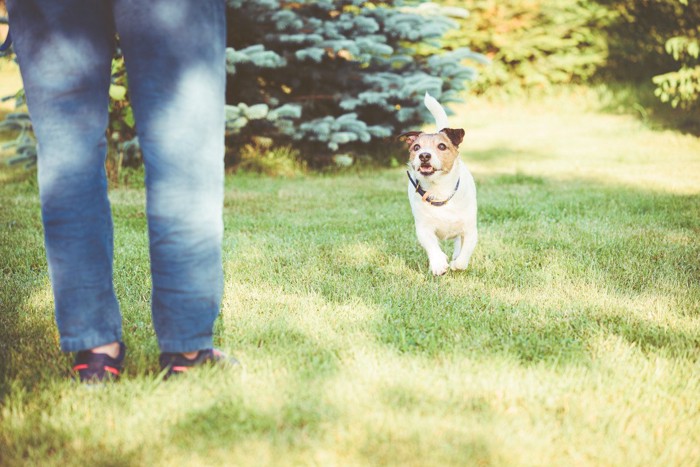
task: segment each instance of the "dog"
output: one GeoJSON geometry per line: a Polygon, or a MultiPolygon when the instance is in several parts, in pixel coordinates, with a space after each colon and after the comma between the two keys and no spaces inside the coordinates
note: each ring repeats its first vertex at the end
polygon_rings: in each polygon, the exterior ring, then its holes
{"type": "Polygon", "coordinates": [[[408,198],[414,218],[418,241],[427,253],[432,274],[437,276],[445,274],[449,270],[466,270],[477,242],[477,209],[476,186],[472,175],[460,158],[458,149],[464,138],[465,130],[449,128],[447,115],[444,109],[435,98],[426,93],[424,103],[434,118],[438,129],[438,133],[426,133],[418,131],[410,131],[399,136],[408,143],[410,158],[408,164],[408,198]],[[440,246],[440,240],[454,239],[454,251],[451,262],[440,246]]]}

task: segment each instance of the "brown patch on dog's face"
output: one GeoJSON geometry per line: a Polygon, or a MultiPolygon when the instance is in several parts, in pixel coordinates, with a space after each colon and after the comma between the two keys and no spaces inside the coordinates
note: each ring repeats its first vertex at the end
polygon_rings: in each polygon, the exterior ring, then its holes
{"type": "Polygon", "coordinates": [[[409,144],[410,158],[409,164],[418,174],[428,177],[438,173],[447,173],[451,171],[455,162],[459,155],[458,146],[462,142],[465,132],[461,129],[444,129],[436,134],[431,134],[416,132],[410,132],[403,135],[409,144]]]}

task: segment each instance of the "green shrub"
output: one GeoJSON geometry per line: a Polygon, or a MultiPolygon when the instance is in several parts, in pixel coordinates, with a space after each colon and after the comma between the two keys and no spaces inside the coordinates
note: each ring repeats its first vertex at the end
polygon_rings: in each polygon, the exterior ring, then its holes
{"type": "Polygon", "coordinates": [[[456,47],[469,45],[472,50],[486,55],[492,61],[491,65],[479,68],[481,75],[477,82],[476,88],[479,92],[519,94],[525,90],[546,92],[556,85],[586,82],[594,74],[598,67],[604,64],[607,56],[607,43],[599,31],[609,18],[608,10],[597,3],[586,0],[501,0],[471,0],[465,3],[460,0],[443,0],[446,5],[465,5],[471,15],[467,18],[460,20],[461,26],[460,30],[447,33],[446,42],[456,47]]]}
{"type": "Polygon", "coordinates": [[[676,61],[666,50],[666,43],[670,38],[695,34],[700,23],[700,2],[693,1],[684,6],[679,0],[598,0],[599,3],[607,8],[612,17],[603,30],[609,45],[609,54],[605,69],[605,76],[626,81],[632,80],[648,82],[652,76],[672,71],[678,68],[676,61]]]}
{"type": "Polygon", "coordinates": [[[307,169],[307,165],[301,156],[300,151],[291,146],[271,146],[272,140],[265,138],[257,138],[252,142],[245,145],[236,154],[237,159],[235,165],[240,170],[250,173],[256,173],[271,176],[294,177],[306,173],[307,169]]]}
{"type": "Polygon", "coordinates": [[[275,144],[298,148],[310,167],[317,168],[332,164],[339,154],[380,156],[382,149],[395,135],[432,120],[421,102],[426,90],[445,103],[458,101],[468,81],[474,77],[474,70],[464,65],[467,58],[479,59],[465,47],[441,51],[439,39],[457,24],[445,15],[464,13],[460,8],[444,10],[434,4],[410,5],[400,0],[336,0],[287,2],[282,0],[229,0],[228,72],[228,141],[231,149],[241,148],[260,135],[272,138],[275,144]]]}
{"type": "MultiPolygon", "coordinates": [[[[654,76],[653,81],[657,87],[654,93],[664,102],[668,102],[674,107],[690,108],[697,105],[700,99],[700,23],[699,21],[694,28],[684,31],[684,35],[672,37],[666,41],[665,46],[666,50],[680,66],[678,70],[654,76]]],[[[689,0],[679,0],[686,10],[690,10],[689,0]]]]}
{"type": "Polygon", "coordinates": [[[656,86],[655,94],[664,102],[668,102],[674,107],[681,107],[688,110],[697,105],[700,94],[700,63],[698,59],[700,54],[700,2],[692,0],[598,0],[612,13],[614,20],[610,21],[605,30],[609,46],[609,59],[604,72],[604,76],[622,81],[653,82],[656,86]]]}

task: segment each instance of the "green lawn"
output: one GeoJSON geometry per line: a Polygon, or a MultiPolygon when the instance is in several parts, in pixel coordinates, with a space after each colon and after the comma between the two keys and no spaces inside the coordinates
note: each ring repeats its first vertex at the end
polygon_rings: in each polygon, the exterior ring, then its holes
{"type": "Polygon", "coordinates": [[[59,352],[43,249],[36,185],[30,172],[4,166],[0,170],[0,465],[550,465],[687,466],[700,464],[700,139],[668,131],[652,131],[633,118],[596,112],[588,94],[543,102],[510,104],[474,101],[461,107],[453,121],[468,130],[462,154],[477,179],[480,239],[468,271],[434,279],[414,235],[402,169],[280,179],[238,174],[227,178],[225,255],[226,287],[222,315],[217,325],[217,345],[241,359],[242,369],[232,373],[205,370],[165,384],[156,378],[158,352],[150,320],[148,270],[143,191],[133,186],[112,192],[116,234],[115,280],[123,311],[128,352],[124,380],[101,390],[90,390],[66,380],[70,359],[59,352]]]}

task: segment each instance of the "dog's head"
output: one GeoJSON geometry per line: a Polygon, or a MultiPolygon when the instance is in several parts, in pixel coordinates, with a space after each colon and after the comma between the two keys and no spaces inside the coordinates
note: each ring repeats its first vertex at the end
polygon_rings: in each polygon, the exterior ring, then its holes
{"type": "Polygon", "coordinates": [[[452,169],[455,162],[458,158],[459,153],[458,148],[463,140],[465,133],[464,129],[457,129],[445,128],[434,134],[424,133],[416,131],[407,132],[399,136],[408,144],[410,156],[409,165],[416,173],[425,177],[429,177],[439,173],[449,173],[452,169]]]}

